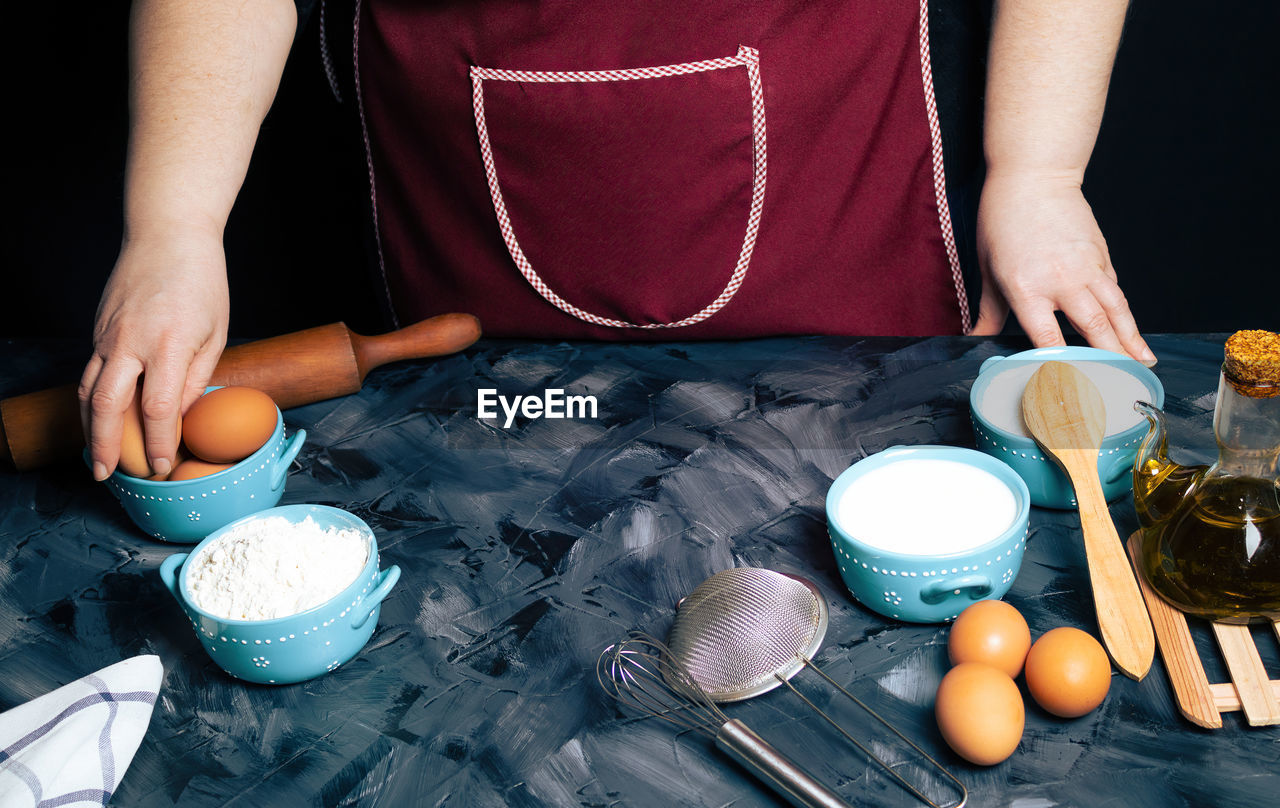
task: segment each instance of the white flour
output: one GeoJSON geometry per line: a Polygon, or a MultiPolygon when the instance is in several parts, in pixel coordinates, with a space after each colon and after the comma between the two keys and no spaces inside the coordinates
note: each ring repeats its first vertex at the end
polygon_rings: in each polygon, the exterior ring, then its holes
{"type": "Polygon", "coordinates": [[[323,529],[310,516],[296,524],[282,517],[270,517],[247,522],[218,539],[187,564],[188,598],[195,606],[217,617],[239,620],[267,620],[299,613],[319,605],[343,590],[355,580],[368,560],[369,542],[366,534],[356,529],[323,529]]]}
{"type": "MultiPolygon", "coordinates": [[[[1144,417],[1133,409],[1134,402],[1153,398],[1145,383],[1121,368],[1095,361],[1069,361],[1068,363],[1085,374],[1100,391],[1106,414],[1105,436],[1117,434],[1141,422],[1144,417]]],[[[1021,398],[1027,383],[1044,362],[1015,360],[1007,370],[1001,370],[992,378],[978,403],[978,411],[993,426],[1018,436],[1031,437],[1026,430],[1021,413],[1021,398]]]]}
{"type": "Polygon", "coordinates": [[[1008,486],[990,473],[966,464],[947,460],[907,459],[877,468],[854,481],[839,499],[836,516],[838,523],[850,536],[875,549],[910,555],[944,555],[972,550],[995,539],[1012,525],[1017,514],[1016,499],[1008,486]]]}

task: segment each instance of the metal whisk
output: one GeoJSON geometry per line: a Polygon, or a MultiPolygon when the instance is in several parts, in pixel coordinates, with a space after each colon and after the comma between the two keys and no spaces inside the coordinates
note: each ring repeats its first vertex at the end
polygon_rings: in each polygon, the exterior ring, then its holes
{"type": "MultiPolygon", "coordinates": [[[[955,776],[871,708],[810,662],[824,639],[828,621],[828,606],[810,581],[761,568],[734,568],[712,575],[677,605],[678,612],[669,635],[669,648],[649,637],[636,638],[606,650],[597,669],[603,687],[618,698],[685,728],[700,729],[741,762],[760,773],[756,763],[744,760],[721,739],[727,718],[715,704],[754,697],[784,684],[830,725],[919,799],[934,808],[941,807],[791,685],[789,679],[807,666],[896,735],[954,786],[960,799],[949,808],[961,808],[967,801],[967,789],[955,776]],[[613,684],[610,688],[601,673],[607,673],[613,684]],[[645,675],[636,669],[643,663],[645,675]]],[[[782,788],[777,774],[762,773],[763,779],[798,806],[842,805],[840,799],[806,774],[805,778],[820,790],[812,801],[782,788]]],[[[770,748],[771,752],[797,771],[804,773],[770,748]]]]}
{"type": "Polygon", "coordinates": [[[597,676],[602,688],[622,703],[667,721],[683,729],[697,731],[713,739],[718,746],[781,795],[800,808],[850,808],[845,801],[775,749],[739,720],[728,718],[659,640],[641,633],[633,633],[627,640],[606,648],[598,660],[597,676]]]}

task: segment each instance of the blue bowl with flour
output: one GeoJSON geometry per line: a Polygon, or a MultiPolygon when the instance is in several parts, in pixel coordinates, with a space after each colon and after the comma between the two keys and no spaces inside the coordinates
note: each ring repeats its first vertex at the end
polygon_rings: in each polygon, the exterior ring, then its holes
{"type": "Polygon", "coordinates": [[[1027,377],[1045,361],[1071,361],[1094,380],[1108,406],[1108,423],[1118,418],[1130,421],[1132,426],[1108,432],[1101,444],[1098,455],[1098,471],[1105,498],[1110,501],[1127,494],[1132,489],[1132,468],[1139,445],[1148,430],[1145,420],[1134,414],[1132,397],[1116,398],[1128,388],[1139,398],[1162,408],[1164,401],[1163,385],[1153,372],[1128,356],[1090,347],[1069,346],[1032,349],[1006,357],[996,356],[985,360],[970,391],[970,411],[977,448],[1006,464],[1022,478],[1028,487],[1033,505],[1058,509],[1076,508],[1075,490],[1066,474],[1031,437],[1011,430],[1008,417],[995,418],[997,408],[1007,414],[1008,408],[1020,405],[1022,387],[1003,391],[1000,375],[1010,373],[1027,377]],[[1107,369],[1123,372],[1134,379],[1133,383],[1107,369]],[[988,399],[998,393],[999,402],[988,399]],[[1110,380],[1098,385],[1098,378],[1110,380]]]}
{"type": "Polygon", "coordinates": [[[887,617],[908,622],[933,623],[952,620],[967,606],[980,599],[999,599],[1007,592],[1020,568],[1028,531],[1030,496],[1022,479],[1010,467],[979,451],[953,446],[895,446],[860,460],[838,476],[825,497],[828,532],[841,577],[853,596],[863,605],[887,617]],[[937,477],[921,477],[915,485],[909,475],[922,466],[914,461],[927,461],[930,468],[955,471],[954,479],[974,484],[964,489],[994,494],[1007,516],[1007,523],[975,526],[968,537],[961,537],[964,515],[947,512],[945,486],[937,485],[937,477]],[[903,481],[892,494],[878,500],[889,513],[873,531],[855,522],[843,501],[850,490],[883,469],[896,477],[881,476],[881,480],[903,481]],[[953,551],[946,550],[950,533],[958,535],[953,551]],[[934,533],[921,534],[932,519],[934,533]],[[900,509],[893,499],[908,505],[900,509]]]}
{"type": "Polygon", "coordinates": [[[401,576],[397,565],[381,571],[375,534],[363,520],[341,509],[321,505],[305,504],[272,508],[232,522],[206,538],[189,553],[173,553],[160,565],[159,576],[182,608],[210,658],[233,677],[261,684],[284,684],[300,682],[321,676],[355,657],[371,637],[380,615],[380,605],[401,576]],[[212,614],[193,604],[188,577],[189,559],[196,559],[215,541],[245,523],[277,515],[297,524],[309,517],[322,529],[354,529],[368,539],[366,563],[350,585],[320,605],[296,614],[269,620],[234,620],[212,614]]]}

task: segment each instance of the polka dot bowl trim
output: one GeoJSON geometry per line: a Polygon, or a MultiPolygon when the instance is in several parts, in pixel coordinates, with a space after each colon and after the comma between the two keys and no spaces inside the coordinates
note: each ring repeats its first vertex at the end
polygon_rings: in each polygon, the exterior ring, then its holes
{"type": "Polygon", "coordinates": [[[376,627],[381,605],[399,579],[400,571],[396,565],[380,571],[376,537],[365,521],[341,509],[318,505],[290,505],[271,509],[233,522],[208,537],[189,553],[176,553],[165,559],[160,568],[160,578],[178,602],[210,658],[233,677],[264,684],[288,684],[312,679],[334,670],[360,653],[376,627]],[[324,528],[358,529],[369,538],[369,553],[364,567],[350,585],[325,603],[302,613],[272,620],[244,621],[220,619],[195,607],[185,597],[184,561],[202,551],[203,547],[246,520],[280,515],[298,523],[309,516],[324,528]]]}
{"type": "MultiPolygon", "coordinates": [[[[866,607],[888,618],[908,622],[931,623],[949,621],[975,600],[1000,597],[1008,591],[1019,571],[1028,536],[1030,497],[1024,482],[1010,467],[983,453],[961,447],[939,446],[893,447],[858,461],[834,480],[826,499],[828,535],[840,575],[854,598],[866,607]],[[842,495],[857,478],[884,465],[911,459],[940,459],[963,462],[988,472],[1008,486],[1016,501],[1016,515],[1009,527],[996,538],[968,552],[932,556],[890,552],[865,545],[843,530],[836,517],[842,495]]],[[[927,492],[922,492],[922,502],[927,501],[927,492]]]]}
{"type": "Polygon", "coordinates": [[[154,481],[130,477],[117,471],[105,482],[136,526],[153,539],[178,543],[196,543],[229,522],[277,505],[283,494],[289,467],[305,442],[306,432],[300,429],[287,439],[282,416],[277,408],[276,428],[264,445],[248,457],[225,470],[209,475],[181,481],[154,481]]]}

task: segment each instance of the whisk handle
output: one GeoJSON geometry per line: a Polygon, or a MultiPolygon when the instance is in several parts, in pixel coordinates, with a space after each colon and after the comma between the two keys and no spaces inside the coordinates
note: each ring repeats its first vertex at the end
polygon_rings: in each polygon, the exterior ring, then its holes
{"type": "Polygon", "coordinates": [[[852,808],[844,800],[779,752],[739,720],[733,718],[721,726],[716,735],[717,746],[754,774],[777,793],[798,808],[852,808]]]}

